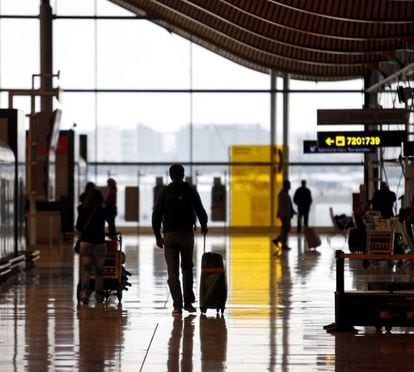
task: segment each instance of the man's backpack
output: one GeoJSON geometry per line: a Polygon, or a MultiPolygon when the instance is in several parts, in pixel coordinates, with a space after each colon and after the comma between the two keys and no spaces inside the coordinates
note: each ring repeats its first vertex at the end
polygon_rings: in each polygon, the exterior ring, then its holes
{"type": "Polygon", "coordinates": [[[195,218],[193,202],[193,193],[192,186],[185,182],[180,183],[173,183],[167,186],[164,195],[164,217],[163,222],[164,226],[172,230],[185,230],[191,228],[195,225],[196,218],[195,218]]]}

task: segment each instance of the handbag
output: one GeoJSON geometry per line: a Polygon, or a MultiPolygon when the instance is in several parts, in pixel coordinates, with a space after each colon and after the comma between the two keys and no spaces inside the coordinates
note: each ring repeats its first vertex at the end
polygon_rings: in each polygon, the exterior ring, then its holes
{"type": "MultiPolygon", "coordinates": [[[[75,253],[79,254],[80,252],[80,248],[81,240],[79,237],[74,244],[74,246],[73,248],[75,253]]],[[[83,229],[84,230],[86,229],[90,222],[97,209],[94,209],[90,215],[83,229]]]]}

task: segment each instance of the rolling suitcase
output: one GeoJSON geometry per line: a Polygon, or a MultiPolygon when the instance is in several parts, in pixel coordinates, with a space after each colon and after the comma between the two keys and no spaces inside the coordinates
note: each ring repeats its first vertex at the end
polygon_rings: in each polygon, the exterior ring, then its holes
{"type": "Polygon", "coordinates": [[[217,314],[220,310],[223,315],[227,298],[227,285],[226,272],[222,256],[218,253],[210,252],[205,252],[205,235],[204,240],[203,254],[201,262],[201,267],[200,290],[199,294],[200,304],[200,309],[201,313],[205,314],[208,308],[216,309],[217,314]]]}
{"type": "Polygon", "coordinates": [[[356,227],[358,228],[353,228],[349,230],[348,243],[349,251],[353,253],[358,252],[365,253],[366,251],[366,231],[365,227],[356,227]]]}
{"type": "Polygon", "coordinates": [[[319,235],[313,228],[305,227],[304,228],[304,235],[309,248],[316,248],[321,245],[321,240],[319,235]]]}

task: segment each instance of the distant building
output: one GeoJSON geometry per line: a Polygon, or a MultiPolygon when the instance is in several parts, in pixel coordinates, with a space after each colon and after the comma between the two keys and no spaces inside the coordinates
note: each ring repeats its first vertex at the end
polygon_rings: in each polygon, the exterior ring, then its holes
{"type": "MultiPolygon", "coordinates": [[[[193,161],[213,161],[224,162],[229,160],[229,149],[231,145],[238,144],[267,144],[269,141],[269,131],[265,130],[258,124],[246,125],[235,124],[233,125],[223,125],[206,124],[202,125],[194,125],[192,130],[193,134],[193,161]]],[[[186,127],[177,132],[177,143],[189,143],[188,139],[190,134],[190,128],[186,127]]],[[[189,148],[179,146],[176,150],[180,159],[185,159],[189,160],[189,148]]]]}
{"type": "MultiPolygon", "coordinates": [[[[189,140],[190,136],[190,126],[185,126],[175,132],[160,132],[142,124],[137,124],[135,128],[109,127],[99,127],[97,132],[98,144],[98,161],[107,162],[189,162],[190,158],[189,140]]],[[[229,149],[231,145],[255,144],[264,145],[269,144],[269,131],[258,124],[243,125],[239,124],[228,124],[224,125],[216,124],[197,124],[192,127],[193,143],[193,161],[212,162],[225,162],[229,160],[229,149]]],[[[316,155],[302,154],[303,139],[310,139],[312,135],[308,134],[289,133],[290,161],[314,160],[316,155]]],[[[94,135],[89,133],[90,160],[93,161],[95,157],[94,135]]],[[[332,156],[327,161],[338,161],[338,157],[332,156]]],[[[277,138],[277,144],[281,144],[281,140],[277,138]]]]}
{"type": "MultiPolygon", "coordinates": [[[[163,134],[153,130],[146,126],[138,123],[135,128],[126,128],[102,126],[98,128],[97,134],[98,148],[98,161],[103,162],[133,162],[164,161],[163,150],[163,134]]],[[[88,147],[90,151],[90,161],[95,161],[95,135],[89,131],[88,136],[88,147]]]]}

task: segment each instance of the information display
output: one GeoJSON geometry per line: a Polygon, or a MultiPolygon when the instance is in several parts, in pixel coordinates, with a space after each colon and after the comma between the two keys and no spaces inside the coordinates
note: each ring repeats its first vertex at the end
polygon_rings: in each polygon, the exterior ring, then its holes
{"type": "Polygon", "coordinates": [[[334,146],[328,147],[318,147],[318,140],[303,140],[303,152],[306,154],[311,154],[340,153],[371,153],[375,152],[375,148],[373,147],[362,146],[354,147],[338,147],[334,146]]]}
{"type": "Polygon", "coordinates": [[[406,136],[405,131],[352,131],[348,132],[345,131],[341,132],[317,132],[318,148],[367,148],[390,147],[400,147],[406,136]]]}

